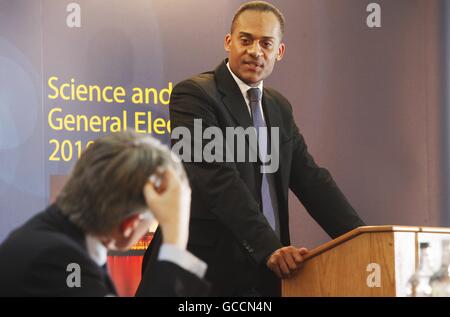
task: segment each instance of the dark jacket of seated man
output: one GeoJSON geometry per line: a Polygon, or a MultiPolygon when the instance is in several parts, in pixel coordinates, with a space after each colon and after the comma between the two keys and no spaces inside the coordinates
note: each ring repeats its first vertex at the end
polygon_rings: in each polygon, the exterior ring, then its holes
{"type": "MultiPolygon", "coordinates": [[[[104,296],[117,295],[116,290],[105,268],[106,262],[106,249],[102,249],[92,236],[87,236],[64,216],[56,205],[52,205],[44,211],[38,214],[12,233],[0,247],[0,296],[104,296]],[[71,273],[75,272],[71,263],[78,265],[80,269],[79,285],[71,273]]],[[[205,271],[204,266],[188,253],[181,258],[175,259],[170,258],[171,253],[170,246],[165,250],[163,245],[152,273],[144,273],[137,296],[202,296],[208,293],[208,284],[201,279],[205,271]]]]}
{"type": "Polygon", "coordinates": [[[149,229],[156,217],[163,235],[163,243],[158,253],[155,266],[151,272],[144,272],[137,296],[205,296],[210,286],[203,279],[207,265],[186,250],[188,235],[188,222],[190,210],[190,188],[182,165],[173,158],[169,150],[155,139],[132,132],[123,132],[100,138],[84,151],[55,203],[14,231],[9,236],[0,246],[0,296],[104,296],[117,295],[115,288],[107,273],[106,267],[108,250],[127,250],[137,242],[149,229]]]}

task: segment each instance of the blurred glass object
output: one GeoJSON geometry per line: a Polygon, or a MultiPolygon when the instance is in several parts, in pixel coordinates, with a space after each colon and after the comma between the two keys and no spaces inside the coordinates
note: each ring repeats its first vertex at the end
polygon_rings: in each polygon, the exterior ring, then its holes
{"type": "Polygon", "coordinates": [[[442,240],[442,259],[440,268],[434,273],[430,279],[430,283],[432,288],[432,297],[450,297],[450,240],[442,240]]]}
{"type": "Polygon", "coordinates": [[[419,243],[420,249],[419,267],[416,270],[411,277],[408,282],[406,293],[407,297],[432,297],[432,288],[430,284],[430,280],[433,274],[433,272],[430,254],[430,244],[426,242],[419,243]]]}

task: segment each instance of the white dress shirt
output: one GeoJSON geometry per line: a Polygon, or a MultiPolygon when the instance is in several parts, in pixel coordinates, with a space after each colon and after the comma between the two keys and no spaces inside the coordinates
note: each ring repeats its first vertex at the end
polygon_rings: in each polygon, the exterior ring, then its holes
{"type": "MultiPolygon", "coordinates": [[[[229,63],[227,63],[228,70],[229,70],[232,76],[239,87],[246,103],[251,117],[252,113],[250,105],[250,101],[247,93],[249,89],[254,88],[259,88],[261,91],[261,98],[263,95],[263,91],[264,93],[263,86],[263,81],[262,81],[257,85],[259,86],[253,87],[248,85],[244,82],[238,77],[234,74],[229,65],[229,63]]],[[[262,115],[264,122],[265,122],[264,112],[263,111],[262,107],[262,103],[259,103],[260,111],[262,115]]]]}

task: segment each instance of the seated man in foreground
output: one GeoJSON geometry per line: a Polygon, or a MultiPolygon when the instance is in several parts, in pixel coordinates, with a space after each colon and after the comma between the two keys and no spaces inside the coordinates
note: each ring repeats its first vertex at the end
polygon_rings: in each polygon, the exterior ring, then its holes
{"type": "Polygon", "coordinates": [[[116,290],[106,271],[107,250],[127,250],[137,242],[148,230],[155,217],[159,223],[163,237],[163,244],[159,251],[157,263],[151,274],[144,272],[137,296],[199,296],[207,294],[208,284],[202,280],[207,265],[186,250],[191,191],[183,168],[166,147],[148,136],[140,136],[129,131],[110,135],[99,139],[85,151],[77,163],[68,181],[55,203],[13,232],[0,246],[0,296],[101,296],[116,295],[116,290]],[[79,278],[73,278],[72,272],[79,270],[79,278]]]}

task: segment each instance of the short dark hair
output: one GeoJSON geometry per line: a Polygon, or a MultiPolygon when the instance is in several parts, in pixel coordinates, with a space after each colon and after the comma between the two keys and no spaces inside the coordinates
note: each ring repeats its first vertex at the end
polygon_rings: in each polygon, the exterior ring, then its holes
{"type": "Polygon", "coordinates": [[[107,234],[129,216],[148,210],[143,193],[143,188],[150,176],[160,167],[173,166],[177,172],[183,169],[179,160],[174,160],[173,155],[168,148],[152,137],[138,134],[131,131],[126,131],[105,136],[98,139],[84,151],[74,168],[70,177],[56,201],[63,214],[67,216],[71,222],[87,233],[96,234],[107,234]]]}
{"type": "Polygon", "coordinates": [[[271,12],[276,16],[279,22],[280,26],[281,33],[281,37],[283,37],[285,32],[285,18],[281,11],[273,5],[267,2],[263,1],[251,1],[240,6],[236,12],[233,18],[231,26],[231,33],[233,33],[235,26],[236,21],[243,12],[248,11],[271,12]]]}

